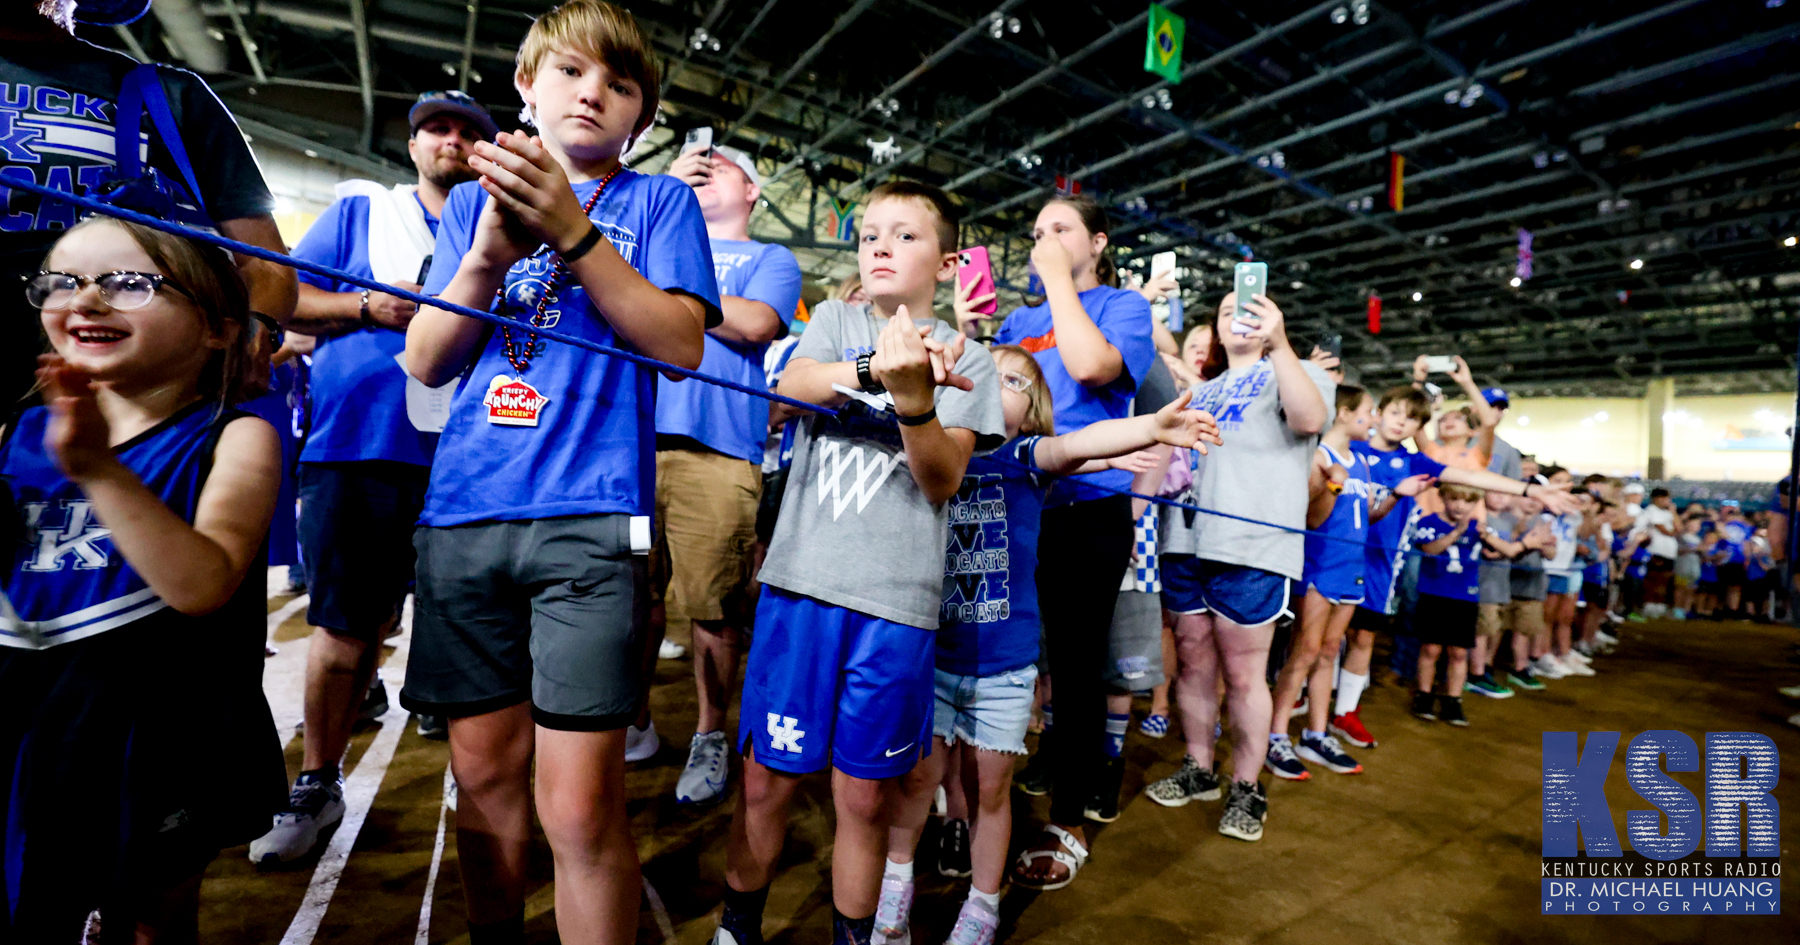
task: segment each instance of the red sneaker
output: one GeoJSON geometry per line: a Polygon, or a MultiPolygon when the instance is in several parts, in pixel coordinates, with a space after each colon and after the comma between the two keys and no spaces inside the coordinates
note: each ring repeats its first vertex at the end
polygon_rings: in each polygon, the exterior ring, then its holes
{"type": "Polygon", "coordinates": [[[1377,746],[1377,742],[1373,735],[1369,733],[1359,717],[1359,708],[1348,713],[1332,717],[1329,726],[1329,731],[1358,748],[1369,748],[1377,746]]]}

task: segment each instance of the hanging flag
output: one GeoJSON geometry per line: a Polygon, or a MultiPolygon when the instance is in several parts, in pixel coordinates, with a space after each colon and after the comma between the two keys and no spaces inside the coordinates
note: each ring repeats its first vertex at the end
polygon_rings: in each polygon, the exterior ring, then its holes
{"type": "Polygon", "coordinates": [[[1387,202],[1391,211],[1399,212],[1403,209],[1404,199],[1404,174],[1405,160],[1402,154],[1389,152],[1389,168],[1387,188],[1387,202]]]}
{"type": "Polygon", "coordinates": [[[1181,76],[1182,45],[1185,29],[1185,21],[1183,17],[1176,15],[1160,4],[1153,3],[1148,6],[1148,35],[1145,55],[1144,70],[1161,76],[1171,83],[1179,83],[1181,76]]]}
{"type": "Polygon", "coordinates": [[[1058,174],[1055,178],[1055,191],[1058,195],[1069,196],[1081,194],[1081,185],[1079,180],[1058,174]]]}
{"type": "Polygon", "coordinates": [[[1528,280],[1532,278],[1533,270],[1532,266],[1533,260],[1533,233],[1521,227],[1517,232],[1518,239],[1517,262],[1515,274],[1520,280],[1528,280]]]}
{"type": "Polygon", "coordinates": [[[1378,295],[1371,294],[1368,299],[1367,306],[1368,329],[1371,335],[1379,335],[1381,331],[1381,321],[1382,301],[1378,295]]]}
{"type": "Polygon", "coordinates": [[[840,200],[834,197],[829,199],[828,218],[833,238],[843,241],[854,242],[856,234],[856,228],[854,215],[855,202],[851,200],[840,200]]]}

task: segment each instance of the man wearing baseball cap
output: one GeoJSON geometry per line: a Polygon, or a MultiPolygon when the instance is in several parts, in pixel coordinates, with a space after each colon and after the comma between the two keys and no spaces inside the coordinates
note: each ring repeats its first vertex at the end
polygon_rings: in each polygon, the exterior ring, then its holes
{"type": "MultiPolygon", "coordinates": [[[[1493,448],[1488,470],[1515,480],[1522,477],[1522,454],[1515,446],[1496,436],[1493,442],[1493,448]]],[[[1508,396],[1504,390],[1498,387],[1491,387],[1482,391],[1482,395],[1488,404],[1498,412],[1497,424],[1504,419],[1505,413],[1509,406],[1508,396]]]]}
{"type": "MultiPolygon", "coordinates": [[[[286,862],[308,854],[323,831],[344,813],[339,765],[356,721],[378,717],[388,710],[388,696],[376,669],[382,635],[394,626],[414,570],[413,528],[421,512],[430,466],[448,403],[407,375],[399,359],[416,304],[399,297],[304,272],[292,329],[318,338],[311,373],[312,429],[299,458],[300,538],[310,577],[308,622],[314,627],[306,671],[303,768],[270,832],[250,845],[250,858],[257,863],[286,862]]],[[[476,142],[497,136],[495,121],[470,96],[456,91],[422,93],[411,109],[408,151],[416,171],[416,183],[390,186],[354,179],[337,184],[337,197],[294,248],[293,256],[415,292],[420,291],[435,243],[438,222],[451,188],[476,178],[467,161],[476,142]]],[[[444,738],[443,720],[420,719],[421,735],[444,738]]]]}
{"type": "MultiPolygon", "coordinates": [[[[756,518],[762,486],[762,465],[770,415],[769,403],[709,385],[659,381],[657,409],[656,545],[652,552],[653,593],[662,601],[666,622],[691,624],[700,713],[686,767],[675,788],[678,804],[706,804],[724,797],[731,739],[724,728],[730,695],[751,614],[749,590],[756,540],[756,518]]],[[[751,240],[747,223],[760,198],[760,176],[751,157],[736,148],[718,146],[686,150],[666,171],[693,187],[705,218],[724,321],[707,332],[701,371],[757,387],[766,384],[763,361],[768,345],[786,334],[799,300],[802,278],[797,260],[786,247],[751,240]]],[[[627,735],[627,761],[654,754],[658,741],[646,710],[627,735]]],[[[647,657],[653,659],[667,623],[653,625],[647,657]]]]}

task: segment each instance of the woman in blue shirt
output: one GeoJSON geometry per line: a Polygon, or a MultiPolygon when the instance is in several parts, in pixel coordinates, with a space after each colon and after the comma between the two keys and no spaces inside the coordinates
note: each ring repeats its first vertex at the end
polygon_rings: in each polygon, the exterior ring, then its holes
{"type": "MultiPolygon", "coordinates": [[[[1084,809],[1093,792],[1090,779],[1104,730],[1105,694],[1101,678],[1113,608],[1130,557],[1133,532],[1129,498],[1112,490],[1129,490],[1131,473],[1111,469],[1057,481],[1046,499],[1039,540],[1038,585],[1047,654],[1055,678],[1056,734],[1047,726],[1039,746],[1055,787],[1050,822],[1086,844],[1084,809]]],[[[1109,254],[1105,211],[1089,196],[1057,196],[1042,207],[1033,230],[1032,266],[1044,286],[1045,302],[1010,312],[996,335],[997,344],[1016,344],[1031,352],[1042,371],[1053,400],[1056,432],[1068,434],[1100,420],[1128,417],[1136,389],[1155,355],[1149,302],[1135,292],[1117,288],[1117,273],[1109,254]]],[[[1030,886],[1044,887],[1067,879],[1068,868],[1048,856],[1030,860],[1019,878],[1030,886]]],[[[1033,849],[1060,850],[1065,845],[1048,833],[1033,849]]]]}

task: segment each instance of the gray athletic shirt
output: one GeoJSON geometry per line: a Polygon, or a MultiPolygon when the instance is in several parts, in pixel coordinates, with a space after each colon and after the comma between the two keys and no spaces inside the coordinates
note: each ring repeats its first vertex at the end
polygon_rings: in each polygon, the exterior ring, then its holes
{"type": "MultiPolygon", "coordinates": [[[[1513,561],[1505,557],[1489,558],[1490,552],[1484,547],[1480,567],[1480,579],[1479,602],[1486,604],[1502,604],[1510,602],[1512,595],[1511,580],[1513,561]]],[[[1488,528],[1507,541],[1518,540],[1518,515],[1511,511],[1497,513],[1489,511],[1487,521],[1488,528]]]]}
{"type": "MultiPolygon", "coordinates": [[[[760,580],[785,590],[887,620],[935,631],[940,623],[948,529],[947,504],[930,504],[910,474],[897,426],[871,418],[861,404],[849,402],[838,419],[809,413],[797,425],[791,471],[760,580]]],[[[1005,438],[997,370],[987,348],[970,343],[955,370],[975,382],[973,392],[941,386],[934,397],[941,425],[975,431],[977,453],[998,448],[1005,438]]],[[[834,300],[819,304],[792,355],[825,363],[848,361],[872,350],[885,323],[871,313],[868,305],[854,306],[834,300]]],[[[958,333],[935,318],[933,338],[948,342],[958,333]]]]}
{"type": "MultiPolygon", "coordinates": [[[[1209,411],[1217,419],[1224,446],[1210,446],[1206,457],[1193,450],[1194,483],[1180,501],[1208,509],[1298,529],[1305,529],[1309,467],[1319,437],[1295,433],[1286,421],[1271,360],[1265,358],[1251,365],[1231,370],[1197,386],[1191,406],[1209,411]]],[[[1304,536],[1300,533],[1219,516],[1171,510],[1163,518],[1163,554],[1196,554],[1207,560],[1257,568],[1300,580],[1304,564],[1304,536]]],[[[1323,370],[1308,360],[1300,365],[1319,390],[1328,414],[1335,402],[1335,384],[1323,370]]]]}

